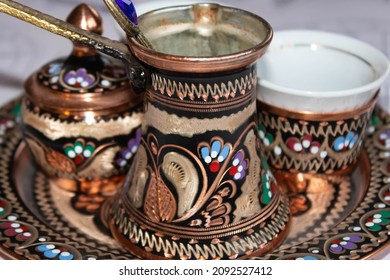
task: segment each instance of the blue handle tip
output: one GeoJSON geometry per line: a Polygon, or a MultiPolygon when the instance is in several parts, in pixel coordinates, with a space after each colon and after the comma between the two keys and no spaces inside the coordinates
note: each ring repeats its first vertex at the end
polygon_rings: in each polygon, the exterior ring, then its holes
{"type": "Polygon", "coordinates": [[[136,25],[138,24],[137,14],[134,6],[131,0],[115,0],[116,3],[121,10],[132,23],[136,25]]]}

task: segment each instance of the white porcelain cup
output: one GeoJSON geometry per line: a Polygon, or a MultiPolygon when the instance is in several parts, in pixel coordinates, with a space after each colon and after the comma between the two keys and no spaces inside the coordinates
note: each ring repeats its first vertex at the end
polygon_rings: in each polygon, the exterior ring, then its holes
{"type": "Polygon", "coordinates": [[[363,141],[370,122],[371,114],[379,94],[379,90],[389,72],[389,62],[385,55],[375,48],[361,41],[341,35],[316,31],[292,30],[275,33],[274,39],[267,52],[258,63],[259,86],[257,90],[258,96],[258,109],[259,133],[265,155],[269,163],[275,170],[290,173],[310,173],[343,174],[351,171],[359,158],[363,141]]]}
{"type": "Polygon", "coordinates": [[[337,34],[318,31],[302,30],[288,30],[275,33],[273,40],[267,52],[258,63],[258,73],[259,77],[258,98],[265,103],[289,110],[305,112],[322,113],[340,112],[357,108],[369,102],[385,80],[389,72],[389,62],[386,56],[371,45],[353,38],[337,34]]]}

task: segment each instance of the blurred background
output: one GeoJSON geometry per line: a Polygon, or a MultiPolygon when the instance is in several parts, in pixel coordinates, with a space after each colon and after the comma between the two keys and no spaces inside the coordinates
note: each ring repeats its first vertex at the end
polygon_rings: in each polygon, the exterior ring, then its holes
{"type": "MultiPolygon", "coordinates": [[[[275,31],[290,29],[313,29],[334,32],[351,36],[371,44],[384,52],[386,56],[390,58],[390,0],[329,0],[325,1],[315,0],[219,0],[210,2],[216,2],[245,9],[264,17],[272,26],[275,31]]],[[[56,58],[68,55],[73,45],[67,40],[4,14],[0,14],[0,106],[6,102],[22,94],[24,82],[29,75],[44,64],[56,58]]],[[[64,20],[72,9],[83,0],[19,0],[19,2],[64,20]]],[[[104,23],[104,36],[114,39],[120,39],[124,35],[107,10],[102,0],[84,0],[83,3],[89,3],[101,13],[104,23]]],[[[139,15],[149,10],[160,7],[206,1],[133,0],[139,15]]],[[[389,78],[383,88],[379,104],[390,112],[390,81],[389,78]]],[[[388,255],[383,258],[390,259],[390,251],[388,255]]]]}

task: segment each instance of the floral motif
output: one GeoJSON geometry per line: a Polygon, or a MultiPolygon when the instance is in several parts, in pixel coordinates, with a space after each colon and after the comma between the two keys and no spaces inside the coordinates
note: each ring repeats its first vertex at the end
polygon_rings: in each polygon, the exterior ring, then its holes
{"type": "Polygon", "coordinates": [[[29,228],[25,225],[23,225],[15,221],[8,221],[0,223],[0,229],[3,230],[3,234],[8,237],[12,237],[16,239],[18,241],[23,242],[28,240],[32,238],[32,234],[29,228]]]}
{"type": "Polygon", "coordinates": [[[390,224],[390,211],[386,210],[388,211],[382,211],[368,218],[365,224],[365,225],[369,230],[374,231],[378,231],[382,229],[382,226],[386,226],[386,225],[390,224]]]}
{"type": "Polygon", "coordinates": [[[136,136],[128,141],[127,147],[126,147],[120,151],[119,155],[115,162],[120,167],[125,167],[128,163],[130,159],[134,156],[140,144],[142,131],[143,130],[139,129],[136,132],[136,136]]]}
{"type": "Polygon", "coordinates": [[[268,171],[264,173],[262,177],[263,180],[262,191],[261,199],[263,203],[267,205],[270,203],[273,196],[272,187],[273,187],[274,179],[271,172],[268,171]]]}
{"type": "Polygon", "coordinates": [[[259,136],[265,146],[268,146],[274,142],[274,136],[271,134],[266,132],[264,125],[260,124],[259,123],[258,130],[259,136]]]}
{"type": "Polygon", "coordinates": [[[261,200],[264,204],[268,205],[271,201],[274,193],[275,193],[276,184],[276,180],[272,173],[272,172],[267,162],[266,158],[262,156],[261,158],[262,174],[262,185],[261,200]]]}
{"type": "Polygon", "coordinates": [[[35,250],[43,254],[46,258],[53,259],[66,260],[70,260],[74,259],[74,256],[64,247],[57,247],[56,245],[52,244],[41,244],[43,245],[38,245],[35,250]]]}
{"type": "Polygon", "coordinates": [[[231,148],[229,144],[225,144],[220,140],[216,140],[212,141],[211,146],[207,144],[206,144],[202,146],[201,144],[200,152],[201,156],[205,163],[209,165],[209,170],[214,173],[218,172],[220,170],[221,164],[228,156],[231,150],[231,148]]]}
{"type": "Polygon", "coordinates": [[[273,175],[265,157],[261,157],[262,175],[262,185],[261,200],[264,204],[268,205],[271,201],[274,193],[275,191],[276,184],[276,180],[273,175]]]}
{"type": "Polygon", "coordinates": [[[390,148],[390,129],[386,129],[381,132],[380,133],[378,137],[379,137],[379,142],[382,146],[386,148],[390,148]]]}
{"type": "Polygon", "coordinates": [[[64,63],[52,62],[54,63],[50,63],[46,70],[47,74],[52,76],[55,75],[59,75],[60,72],[62,68],[63,64],[64,63]]]}
{"type": "Polygon", "coordinates": [[[89,74],[85,68],[81,68],[76,71],[69,71],[65,76],[65,82],[69,85],[73,87],[80,88],[86,88],[90,86],[94,83],[95,79],[94,75],[89,74]]]}
{"type": "Polygon", "coordinates": [[[5,118],[0,118],[0,143],[3,143],[3,136],[9,131],[13,128],[15,127],[15,122],[13,120],[5,118]]]}
{"type": "Polygon", "coordinates": [[[329,249],[332,253],[339,254],[343,253],[346,250],[353,250],[358,248],[357,242],[358,243],[363,242],[364,238],[363,237],[356,235],[352,235],[350,236],[346,236],[341,239],[339,239],[333,240],[331,245],[330,245],[329,249]]]}
{"type": "Polygon", "coordinates": [[[297,153],[309,153],[315,155],[319,153],[320,152],[320,157],[324,159],[327,155],[327,151],[320,151],[321,143],[318,141],[313,141],[313,137],[310,135],[306,135],[299,139],[295,137],[289,137],[286,142],[287,147],[291,150],[297,153]]]}
{"type": "Polygon", "coordinates": [[[377,113],[373,112],[371,116],[370,122],[368,127],[367,132],[370,134],[375,132],[376,128],[382,124],[382,122],[379,117],[377,113]]]}
{"type": "MultiPolygon", "coordinates": [[[[9,202],[0,198],[0,218],[7,216],[11,211],[11,206],[9,202]]],[[[16,221],[16,218],[15,219],[16,221]]]]}
{"type": "Polygon", "coordinates": [[[229,174],[233,177],[234,180],[240,180],[244,178],[246,174],[246,172],[245,172],[248,167],[248,161],[249,160],[245,159],[245,155],[243,151],[241,150],[237,152],[233,159],[232,164],[232,165],[229,170],[229,174]]]}
{"type": "Polygon", "coordinates": [[[74,162],[70,159],[62,154],[52,149],[48,148],[47,150],[46,157],[47,161],[50,165],[53,168],[62,172],[71,172],[75,171],[76,167],[74,162]]]}
{"type": "Polygon", "coordinates": [[[0,134],[3,135],[9,130],[13,128],[14,128],[15,124],[16,123],[12,120],[5,118],[1,118],[0,121],[0,134]]]}
{"type": "Polygon", "coordinates": [[[8,206],[6,202],[0,200],[0,218],[6,211],[6,207],[8,206]]]}
{"type": "Polygon", "coordinates": [[[128,86],[128,83],[126,70],[122,65],[111,60],[110,58],[102,57],[103,65],[96,61],[91,63],[88,68],[75,68],[69,69],[69,66],[66,61],[58,60],[48,64],[39,72],[38,79],[43,85],[60,92],[77,93],[81,93],[85,92],[85,89],[89,89],[89,92],[103,92],[116,90],[118,88],[123,88],[128,86]]]}
{"type": "Polygon", "coordinates": [[[384,200],[388,203],[390,203],[390,189],[389,187],[388,191],[386,191],[383,195],[384,200]]]}
{"type": "Polygon", "coordinates": [[[21,118],[22,102],[18,102],[12,107],[11,111],[12,117],[15,118],[16,122],[19,122],[20,116],[21,118]]]}
{"type": "MultiPolygon", "coordinates": [[[[232,191],[228,188],[224,188],[211,198],[210,203],[206,206],[206,211],[202,211],[201,215],[204,217],[204,226],[208,228],[208,227],[219,226],[223,226],[227,225],[230,221],[229,215],[231,212],[232,208],[229,202],[222,202],[226,200],[232,191]]],[[[203,223],[201,219],[191,221],[191,226],[198,226],[203,223]]]]}
{"type": "Polygon", "coordinates": [[[87,142],[87,143],[82,139],[78,139],[73,143],[75,144],[66,144],[64,147],[65,154],[71,159],[75,162],[76,165],[81,165],[85,160],[86,159],[91,157],[95,150],[95,144],[91,142],[87,142]]]}
{"type": "Polygon", "coordinates": [[[50,76],[49,81],[50,84],[56,84],[59,80],[59,75],[62,69],[64,63],[54,62],[50,64],[49,65],[46,69],[46,73],[50,76]]]}
{"type": "MultiPolygon", "coordinates": [[[[258,133],[261,140],[264,146],[267,147],[274,143],[275,139],[273,135],[271,133],[267,133],[266,129],[265,129],[264,125],[260,124],[259,123],[258,129],[258,133]]],[[[277,145],[273,148],[275,155],[280,155],[282,154],[282,150],[280,146],[277,145]]]]}
{"type": "Polygon", "coordinates": [[[332,146],[333,150],[334,150],[337,152],[344,152],[348,150],[352,150],[358,141],[359,137],[360,136],[356,133],[354,132],[350,132],[344,137],[345,136],[340,136],[336,138],[332,146]]]}

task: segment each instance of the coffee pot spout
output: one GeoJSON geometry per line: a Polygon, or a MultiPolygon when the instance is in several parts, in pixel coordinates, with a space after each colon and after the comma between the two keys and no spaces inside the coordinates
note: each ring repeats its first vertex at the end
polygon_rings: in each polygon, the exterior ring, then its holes
{"type": "Polygon", "coordinates": [[[101,35],[84,30],[67,22],[21,4],[15,1],[7,0],[0,0],[0,12],[14,17],[48,31],[66,38],[75,43],[95,49],[102,53],[122,61],[126,67],[129,78],[133,85],[135,92],[139,92],[143,91],[145,80],[145,75],[142,67],[134,58],[129,50],[127,45],[118,41],[110,39],[101,35]]]}

